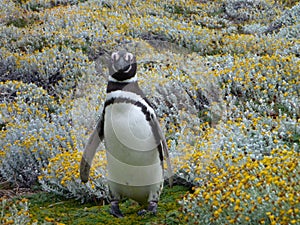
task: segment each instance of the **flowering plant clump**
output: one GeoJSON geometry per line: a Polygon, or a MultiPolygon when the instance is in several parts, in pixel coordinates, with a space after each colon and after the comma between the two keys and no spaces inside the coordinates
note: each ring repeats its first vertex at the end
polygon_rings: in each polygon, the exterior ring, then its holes
{"type": "Polygon", "coordinates": [[[299,167],[299,153],[285,150],[282,151],[277,149],[272,151],[272,155],[264,158],[263,160],[254,160],[249,157],[242,154],[236,157],[225,153],[216,153],[213,158],[213,162],[207,165],[205,169],[212,176],[195,189],[194,193],[186,195],[181,202],[186,222],[196,224],[298,224],[300,220],[299,211],[300,204],[298,191],[300,187],[299,167]],[[218,162],[225,159],[228,163],[219,165],[218,162]]]}
{"type": "Polygon", "coordinates": [[[79,169],[80,161],[82,156],[81,152],[75,151],[71,153],[67,152],[59,154],[52,158],[47,166],[43,168],[42,174],[39,178],[40,183],[45,191],[52,192],[65,197],[70,198],[74,198],[79,199],[82,201],[86,201],[98,199],[107,200],[108,194],[108,189],[106,185],[106,170],[105,172],[106,161],[105,152],[101,151],[95,156],[95,160],[92,168],[90,172],[90,178],[87,184],[83,184],[79,177],[79,169]]]}
{"type": "Polygon", "coordinates": [[[67,113],[65,108],[58,105],[54,98],[48,95],[46,91],[32,84],[25,84],[21,82],[8,81],[4,83],[0,83],[0,89],[2,93],[2,98],[0,111],[1,133],[0,151],[1,155],[0,163],[0,168],[1,176],[7,180],[21,186],[29,187],[37,182],[37,178],[41,171],[41,168],[47,165],[50,158],[61,152],[71,150],[74,143],[74,139],[70,131],[70,125],[67,121],[67,113]]]}
{"type": "Polygon", "coordinates": [[[44,47],[41,52],[37,51],[29,54],[21,53],[11,53],[5,50],[2,51],[3,55],[6,55],[6,58],[2,60],[3,67],[6,69],[2,71],[2,73],[0,81],[13,80],[21,80],[25,83],[35,83],[37,86],[42,87],[47,90],[49,94],[56,96],[62,96],[72,89],[76,87],[78,79],[85,73],[85,69],[84,65],[87,64],[87,57],[65,46],[53,46],[50,48],[44,47]],[[82,66],[78,66],[78,62],[82,62],[82,66]]]}
{"type": "Polygon", "coordinates": [[[219,80],[224,102],[224,108],[223,119],[214,126],[207,129],[191,148],[190,154],[186,154],[185,158],[189,163],[182,165],[178,174],[194,185],[194,193],[187,195],[181,202],[183,215],[188,223],[211,224],[299,224],[299,196],[295,190],[299,190],[299,152],[300,116],[298,107],[299,103],[299,80],[297,74],[299,63],[298,58],[292,55],[287,56],[276,55],[268,56],[244,58],[243,56],[214,58],[219,66],[209,71],[219,80]],[[292,61],[290,57],[295,57],[292,61]]]}
{"type": "Polygon", "coordinates": [[[29,224],[31,219],[30,218],[29,206],[28,199],[23,198],[14,203],[4,198],[0,198],[0,216],[1,214],[0,219],[1,224],[5,225],[14,224],[29,224]]]}
{"type": "Polygon", "coordinates": [[[256,57],[252,57],[248,59],[238,58],[240,59],[233,59],[233,66],[220,71],[214,72],[223,82],[224,95],[228,97],[228,101],[234,101],[236,105],[239,102],[245,102],[244,106],[244,110],[255,111],[268,116],[276,116],[282,113],[286,113],[287,115],[292,117],[294,116],[299,117],[300,112],[297,106],[299,103],[299,98],[297,98],[297,91],[300,87],[297,72],[300,65],[299,59],[293,55],[283,56],[275,54],[271,56],[256,57]]]}
{"type": "MultiPolygon", "coordinates": [[[[280,30],[282,28],[286,27],[290,27],[290,31],[291,30],[291,26],[296,25],[298,22],[299,24],[299,15],[300,7],[299,3],[284,12],[282,16],[276,19],[269,27],[267,31],[267,32],[271,32],[280,30]]],[[[287,35],[286,38],[289,38],[287,35]]]]}
{"type": "Polygon", "coordinates": [[[51,114],[59,112],[60,108],[58,104],[54,99],[53,96],[51,96],[42,88],[37,87],[35,84],[27,84],[22,82],[16,81],[9,81],[0,83],[1,99],[1,105],[2,103],[1,111],[3,116],[6,120],[10,122],[14,122],[23,119],[28,121],[33,118],[39,117],[40,118],[49,118],[51,114]],[[26,108],[32,106],[32,110],[26,108]]]}

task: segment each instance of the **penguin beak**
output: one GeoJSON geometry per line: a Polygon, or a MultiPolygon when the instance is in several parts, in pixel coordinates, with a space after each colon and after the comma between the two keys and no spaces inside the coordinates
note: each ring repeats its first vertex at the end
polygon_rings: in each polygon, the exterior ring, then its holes
{"type": "Polygon", "coordinates": [[[121,57],[118,64],[119,64],[119,70],[123,70],[130,65],[129,64],[123,57],[121,57]]]}

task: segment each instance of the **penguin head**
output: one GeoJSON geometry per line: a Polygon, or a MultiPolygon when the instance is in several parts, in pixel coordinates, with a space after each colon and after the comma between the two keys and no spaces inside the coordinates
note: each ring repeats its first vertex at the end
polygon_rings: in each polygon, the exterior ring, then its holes
{"type": "Polygon", "coordinates": [[[125,50],[119,50],[121,51],[113,52],[111,55],[109,66],[109,75],[116,80],[122,82],[134,77],[136,73],[137,67],[136,59],[134,55],[132,53],[128,52],[125,50]]]}

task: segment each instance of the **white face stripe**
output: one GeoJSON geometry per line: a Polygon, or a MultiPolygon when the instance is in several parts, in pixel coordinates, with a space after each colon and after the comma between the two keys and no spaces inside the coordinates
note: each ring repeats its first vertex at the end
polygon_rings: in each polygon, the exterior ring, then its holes
{"type": "Polygon", "coordinates": [[[114,65],[114,62],[118,60],[119,60],[120,56],[119,56],[118,52],[114,52],[114,54],[113,52],[111,56],[112,64],[112,68],[114,72],[117,72],[117,70],[114,65]]]}
{"type": "Polygon", "coordinates": [[[112,53],[111,57],[113,61],[118,61],[120,57],[118,53],[119,52],[116,52],[112,53]]]}
{"type": "Polygon", "coordinates": [[[125,80],[121,81],[120,81],[116,79],[111,76],[109,76],[108,80],[114,82],[125,83],[136,82],[137,81],[137,77],[135,76],[125,80]]]}
{"type": "Polygon", "coordinates": [[[124,72],[124,73],[128,73],[132,68],[131,64],[128,69],[125,71],[124,72]]]}
{"type": "Polygon", "coordinates": [[[132,61],[133,59],[133,54],[129,53],[126,53],[125,56],[125,60],[128,61],[132,61]]]}
{"type": "Polygon", "coordinates": [[[153,109],[141,96],[136,94],[132,92],[122,91],[124,90],[117,90],[119,91],[114,91],[107,94],[106,101],[108,101],[112,99],[113,98],[126,98],[132,100],[136,102],[139,102],[145,106],[150,114],[154,115],[155,118],[155,113],[153,109]]]}
{"type": "Polygon", "coordinates": [[[114,72],[118,72],[114,65],[115,64],[112,64],[112,68],[114,72]]]}
{"type": "MultiPolygon", "coordinates": [[[[113,52],[111,56],[111,59],[114,61],[118,61],[120,58],[119,52],[113,52]]],[[[134,57],[132,53],[126,53],[124,57],[124,59],[128,62],[133,60],[134,58],[134,57]]]]}

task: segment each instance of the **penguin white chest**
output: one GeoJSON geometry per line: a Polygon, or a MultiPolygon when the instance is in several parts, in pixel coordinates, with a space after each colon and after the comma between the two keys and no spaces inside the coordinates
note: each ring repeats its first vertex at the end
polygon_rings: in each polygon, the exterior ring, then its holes
{"type": "Polygon", "coordinates": [[[132,104],[122,103],[117,103],[107,107],[105,115],[105,128],[112,128],[110,131],[105,129],[105,132],[109,133],[113,132],[117,139],[116,141],[126,146],[130,149],[140,151],[147,151],[151,150],[156,147],[155,142],[154,136],[152,132],[151,127],[140,107],[138,107],[132,104]]]}
{"type": "Polygon", "coordinates": [[[154,135],[151,127],[140,107],[132,104],[124,103],[116,103],[106,107],[104,127],[104,137],[107,153],[108,167],[108,179],[116,183],[129,186],[143,186],[160,183],[163,179],[161,164],[154,135]]]}

